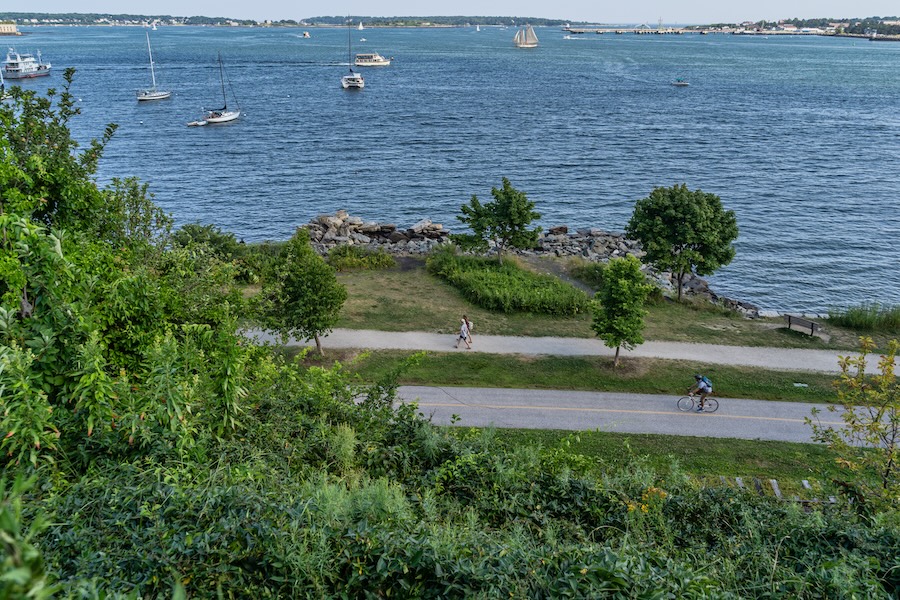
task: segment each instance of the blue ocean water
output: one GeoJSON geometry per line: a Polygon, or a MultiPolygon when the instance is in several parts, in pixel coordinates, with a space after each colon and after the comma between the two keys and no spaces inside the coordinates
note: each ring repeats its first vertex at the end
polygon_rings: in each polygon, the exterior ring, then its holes
{"type": "Polygon", "coordinates": [[[144,28],[56,28],[39,27],[12,41],[20,51],[40,51],[55,67],[51,77],[22,84],[39,90],[60,85],[62,67],[77,68],[74,92],[82,112],[72,126],[79,140],[98,137],[108,121],[120,126],[101,163],[99,180],[135,175],[148,182],[157,202],[181,222],[213,223],[245,240],[284,239],[314,216],[343,208],[360,217],[407,226],[425,216],[460,231],[455,215],[474,193],[484,200],[504,176],[536,202],[544,225],[594,226],[621,232],[636,202],[656,187],[681,183],[716,194],[736,213],[741,232],[734,262],[709,279],[718,292],[774,310],[823,311],[868,300],[900,304],[900,76],[900,44],[810,37],[582,35],[567,41],[562,30],[538,28],[541,46],[529,51],[512,47],[513,29],[353,29],[353,52],[375,51],[395,59],[391,67],[365,69],[365,91],[342,91],[338,80],[348,70],[347,29],[312,29],[308,40],[296,29],[165,27],[151,33],[159,82],[175,91],[172,100],[138,105],[133,91],[150,83],[144,28]],[[215,54],[220,51],[242,117],[228,125],[187,128],[185,123],[222,104],[215,54]],[[691,82],[685,89],[669,85],[677,77],[691,82]]]}

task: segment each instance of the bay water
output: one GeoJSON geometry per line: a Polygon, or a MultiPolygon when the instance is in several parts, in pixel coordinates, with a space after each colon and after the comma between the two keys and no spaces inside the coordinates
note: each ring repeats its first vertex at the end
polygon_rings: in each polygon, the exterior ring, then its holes
{"type": "Polygon", "coordinates": [[[461,232],[456,216],[473,194],[485,201],[504,176],[536,202],[542,224],[623,230],[635,203],[656,187],[683,183],[718,195],[737,215],[740,232],[735,260],[709,279],[715,291],[771,310],[821,312],[866,301],[900,302],[900,43],[802,36],[665,35],[567,35],[558,29],[538,28],[539,48],[514,49],[512,27],[350,30],[352,53],[376,51],[395,60],[390,67],[362,69],[367,87],[357,92],[340,89],[340,78],[348,69],[348,29],[312,28],[306,40],[299,29],[164,27],[150,33],[159,84],[174,91],[172,100],[138,104],[133,93],[151,81],[143,27],[35,27],[19,38],[3,40],[21,51],[38,51],[54,65],[51,77],[21,83],[36,90],[62,86],[62,68],[77,68],[73,91],[82,112],[72,123],[77,140],[99,137],[106,122],[120,125],[101,162],[98,181],[134,175],[149,183],[156,201],[179,223],[213,223],[247,241],[282,240],[316,215],[344,209],[363,218],[407,226],[425,217],[461,232]],[[222,103],[216,55],[220,51],[225,65],[229,108],[239,105],[242,117],[232,124],[191,128],[184,125],[222,103]],[[690,82],[687,88],[670,85],[677,77],[690,82]]]}

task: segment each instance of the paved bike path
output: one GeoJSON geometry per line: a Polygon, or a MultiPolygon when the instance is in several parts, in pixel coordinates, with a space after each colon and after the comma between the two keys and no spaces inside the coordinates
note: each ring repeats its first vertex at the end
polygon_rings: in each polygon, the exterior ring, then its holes
{"type": "MultiPolygon", "coordinates": [[[[454,348],[456,334],[443,334],[424,332],[391,332],[368,330],[336,329],[322,339],[323,347],[437,351],[442,352],[478,352],[500,354],[581,356],[614,356],[614,351],[595,338],[532,337],[487,335],[475,334],[472,350],[454,348]]],[[[827,372],[839,373],[839,357],[856,353],[839,351],[736,346],[662,341],[648,341],[631,351],[622,350],[622,356],[684,360],[698,363],[757,367],[766,369],[827,372]]],[[[263,341],[275,341],[271,335],[258,330],[251,330],[246,333],[263,341]]],[[[311,345],[304,340],[293,340],[290,345],[311,345]]]]}
{"type": "Polygon", "coordinates": [[[720,400],[720,409],[714,413],[680,412],[676,406],[677,396],[643,394],[495,388],[470,388],[439,386],[400,386],[397,396],[405,402],[418,402],[420,411],[439,425],[534,429],[589,430],[628,433],[647,433],[688,436],[769,440],[807,443],[812,441],[810,427],[805,421],[815,406],[823,410],[817,417],[822,424],[841,425],[840,415],[826,410],[824,405],[725,398],[720,400]]]}

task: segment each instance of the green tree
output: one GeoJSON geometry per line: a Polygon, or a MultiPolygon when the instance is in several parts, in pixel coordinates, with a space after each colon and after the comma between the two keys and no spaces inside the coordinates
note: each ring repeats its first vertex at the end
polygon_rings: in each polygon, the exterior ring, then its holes
{"type": "Polygon", "coordinates": [[[81,112],[75,105],[75,99],[69,91],[74,77],[74,69],[68,68],[63,75],[65,83],[61,94],[54,89],[48,90],[46,98],[37,96],[35,92],[13,88],[11,101],[0,103],[0,125],[3,133],[2,152],[5,164],[0,169],[0,188],[4,189],[0,201],[0,212],[18,212],[51,227],[71,228],[76,227],[89,227],[97,218],[99,212],[106,210],[104,196],[95,184],[93,177],[104,148],[116,129],[116,125],[108,125],[101,140],[92,140],[85,151],[77,152],[79,144],[72,138],[68,127],[70,119],[81,112]]]}
{"type": "Polygon", "coordinates": [[[895,373],[895,360],[900,350],[900,342],[893,340],[889,342],[887,350],[879,359],[877,374],[867,375],[866,370],[869,355],[875,347],[872,338],[862,338],[860,355],[840,357],[841,374],[837,383],[840,406],[828,406],[830,412],[841,411],[842,427],[837,428],[821,423],[818,409],[813,409],[814,418],[806,420],[812,426],[814,439],[828,445],[836,454],[838,464],[849,472],[853,480],[842,484],[860,502],[870,499],[881,505],[895,509],[900,508],[900,391],[895,373]]]}
{"type": "Polygon", "coordinates": [[[274,279],[263,286],[260,303],[261,312],[267,324],[284,336],[296,336],[306,340],[314,339],[319,353],[323,354],[320,336],[331,330],[337,321],[340,310],[347,297],[346,289],[337,281],[335,270],[311,248],[308,230],[300,228],[282,250],[281,264],[276,266],[274,279]]]}
{"type": "Polygon", "coordinates": [[[592,303],[593,318],[591,327],[608,348],[616,348],[614,364],[618,368],[620,348],[624,347],[629,350],[644,342],[641,333],[644,327],[644,303],[652,288],[646,281],[639,262],[633,255],[622,258],[612,259],[605,268],[601,286],[592,303]]]}
{"type": "Polygon", "coordinates": [[[529,231],[528,227],[534,219],[539,219],[541,215],[534,210],[535,203],[528,200],[526,194],[513,188],[509,180],[503,177],[501,189],[495,187],[490,190],[495,201],[482,204],[474,194],[469,204],[461,206],[462,215],[457,216],[458,220],[467,225],[472,230],[472,234],[457,234],[450,237],[463,248],[485,251],[489,246],[489,241],[493,242],[497,250],[498,260],[502,263],[502,253],[509,247],[525,249],[534,247],[537,242],[540,227],[529,231]]]}
{"type": "Polygon", "coordinates": [[[645,253],[644,261],[662,271],[670,271],[676,276],[679,302],[681,298],[685,276],[690,273],[702,276],[709,275],[732,260],[735,254],[733,243],[739,234],[734,211],[724,210],[719,197],[714,194],[688,190],[685,183],[668,188],[659,187],[653,190],[649,197],[637,201],[633,214],[626,228],[627,236],[640,242],[645,253]]]}

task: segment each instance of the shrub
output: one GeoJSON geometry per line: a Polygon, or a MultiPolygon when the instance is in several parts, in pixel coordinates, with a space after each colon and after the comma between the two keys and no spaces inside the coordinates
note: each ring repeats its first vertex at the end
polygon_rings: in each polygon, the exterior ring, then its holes
{"type": "Polygon", "coordinates": [[[483,308],[507,313],[518,312],[558,315],[574,315],[586,310],[589,301],[586,294],[552,276],[537,274],[523,269],[509,261],[502,263],[484,258],[455,255],[452,250],[438,252],[429,257],[426,264],[429,272],[447,281],[463,294],[466,299],[483,308]]]}
{"type": "Polygon", "coordinates": [[[396,267],[396,259],[381,249],[374,250],[354,245],[339,245],[329,251],[327,261],[331,265],[338,271],[346,271],[355,269],[366,270],[372,270],[396,267]]]}
{"type": "Polygon", "coordinates": [[[606,264],[598,262],[589,262],[581,260],[573,263],[570,267],[570,272],[572,276],[581,281],[595,290],[599,290],[603,283],[606,264]]]}
{"type": "Polygon", "coordinates": [[[871,332],[900,333],[900,305],[883,305],[876,302],[865,302],[857,306],[834,310],[829,314],[828,322],[833,325],[845,327],[859,331],[871,332]]]}
{"type": "Polygon", "coordinates": [[[266,241],[266,242],[241,245],[237,261],[238,269],[237,280],[243,283],[257,283],[273,276],[285,243],[281,242],[274,243],[266,241]]]}
{"type": "Polygon", "coordinates": [[[175,245],[183,247],[189,247],[193,245],[202,244],[208,246],[216,257],[224,261],[232,261],[240,246],[233,233],[223,231],[218,227],[212,224],[202,225],[198,223],[190,223],[183,226],[172,235],[172,240],[175,245]]]}

